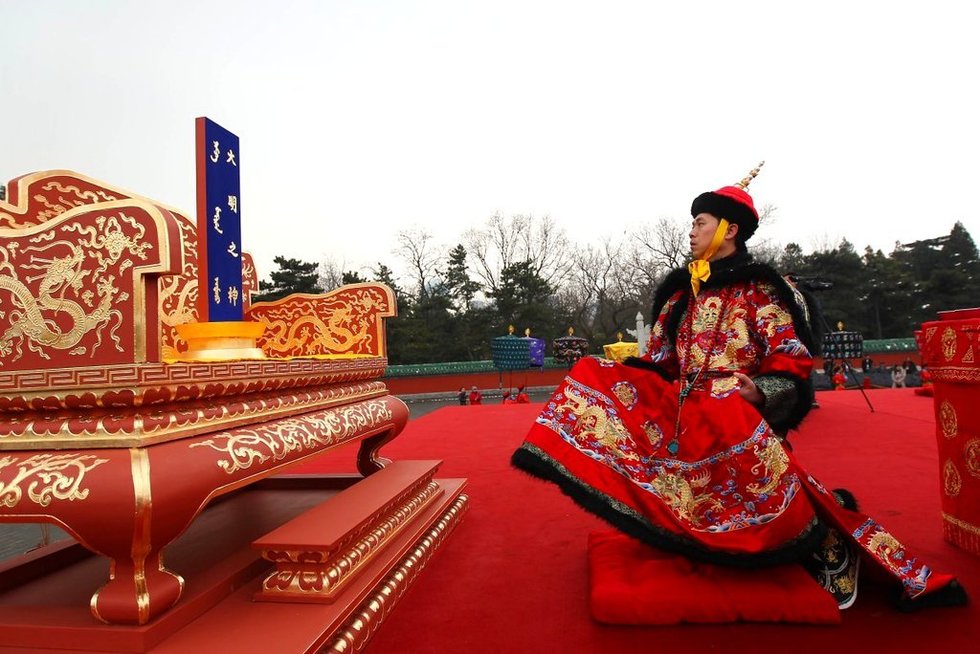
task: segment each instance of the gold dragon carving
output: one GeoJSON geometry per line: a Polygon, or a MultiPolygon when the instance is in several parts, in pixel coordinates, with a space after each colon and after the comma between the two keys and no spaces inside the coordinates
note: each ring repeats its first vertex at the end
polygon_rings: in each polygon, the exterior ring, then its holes
{"type": "Polygon", "coordinates": [[[164,207],[151,200],[109,185],[76,172],[63,170],[38,172],[23,176],[11,182],[12,200],[18,201],[14,206],[0,201],[0,228],[21,229],[39,225],[77,207],[95,205],[106,202],[129,199],[144,200],[171,214],[176,220],[181,236],[184,263],[180,274],[161,275],[158,281],[159,314],[162,344],[165,356],[173,357],[175,352],[187,348],[176,332],[175,325],[197,321],[197,236],[195,223],[178,211],[164,207]]]}
{"type": "Polygon", "coordinates": [[[69,222],[52,231],[43,232],[29,239],[30,245],[21,248],[16,240],[0,246],[0,316],[8,325],[0,337],[0,366],[6,361],[16,361],[23,356],[25,347],[44,359],[51,359],[51,350],[70,350],[70,354],[85,354],[87,347],[78,345],[86,334],[95,330],[97,336],[89,354],[93,357],[107,334],[119,352],[123,351],[117,331],[123,321],[123,314],[116,306],[129,301],[129,293],[119,291],[117,281],[133,264],[132,258],[146,260],[151,244],[143,241],[145,227],[122,210],[115,214],[97,216],[94,226],[69,222]],[[37,282],[36,291],[28,285],[37,282]],[[122,260],[124,253],[131,256],[122,260]]]}
{"type": "Polygon", "coordinates": [[[269,357],[279,357],[336,354],[383,355],[384,349],[381,328],[381,316],[394,315],[392,298],[387,295],[384,288],[374,284],[342,287],[329,294],[318,296],[300,294],[287,297],[273,303],[260,303],[253,305],[247,319],[267,324],[266,330],[258,344],[269,357]]]}
{"type": "Polygon", "coordinates": [[[198,283],[197,279],[198,263],[198,244],[195,226],[185,217],[174,212],[180,232],[184,260],[181,274],[162,276],[158,282],[159,312],[162,334],[163,354],[164,358],[175,358],[179,351],[186,349],[186,345],[175,330],[177,325],[197,321],[198,283]]]}

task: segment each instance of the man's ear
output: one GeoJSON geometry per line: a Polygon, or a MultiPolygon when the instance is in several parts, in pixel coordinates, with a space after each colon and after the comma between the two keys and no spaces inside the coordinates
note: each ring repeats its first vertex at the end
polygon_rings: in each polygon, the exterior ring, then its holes
{"type": "Polygon", "coordinates": [[[739,229],[739,225],[733,222],[729,224],[729,225],[725,235],[725,240],[734,240],[737,234],[739,229]]]}

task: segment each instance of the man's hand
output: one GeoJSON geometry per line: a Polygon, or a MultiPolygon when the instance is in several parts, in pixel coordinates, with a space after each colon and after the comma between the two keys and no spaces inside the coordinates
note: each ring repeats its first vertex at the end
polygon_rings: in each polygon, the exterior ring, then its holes
{"type": "Polygon", "coordinates": [[[765,398],[751,378],[744,374],[737,372],[733,374],[740,383],[739,393],[741,397],[761,411],[764,406],[765,398]]]}

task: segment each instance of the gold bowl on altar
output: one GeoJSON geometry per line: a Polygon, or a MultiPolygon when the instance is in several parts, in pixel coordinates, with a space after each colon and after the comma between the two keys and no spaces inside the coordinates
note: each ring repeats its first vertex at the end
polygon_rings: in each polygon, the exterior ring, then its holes
{"type": "Polygon", "coordinates": [[[176,329],[180,337],[188,343],[188,349],[180,354],[180,360],[209,361],[243,359],[264,359],[265,355],[255,342],[263,333],[267,325],[261,322],[239,321],[220,321],[218,322],[199,322],[179,324],[176,329]]]}

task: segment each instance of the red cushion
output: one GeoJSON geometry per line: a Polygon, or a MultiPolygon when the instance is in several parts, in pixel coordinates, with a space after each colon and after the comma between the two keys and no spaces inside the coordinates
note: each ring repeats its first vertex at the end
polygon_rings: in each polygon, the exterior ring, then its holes
{"type": "Polygon", "coordinates": [[[681,556],[657,550],[614,530],[591,533],[589,537],[590,605],[593,618],[602,623],[626,625],[669,625],[682,623],[775,622],[822,624],[840,624],[840,613],[833,597],[817,584],[801,566],[791,565],[745,570],[691,561],[681,556]]]}

